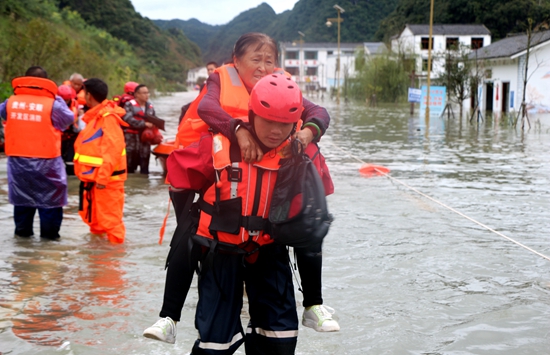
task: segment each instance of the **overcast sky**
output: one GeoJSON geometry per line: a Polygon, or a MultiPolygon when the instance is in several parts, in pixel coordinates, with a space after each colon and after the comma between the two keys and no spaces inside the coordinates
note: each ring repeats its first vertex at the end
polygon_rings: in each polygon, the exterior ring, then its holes
{"type": "Polygon", "coordinates": [[[187,20],[195,18],[204,23],[212,25],[221,25],[226,24],[242,12],[256,7],[264,2],[268,3],[274,10],[278,14],[286,10],[292,9],[298,0],[195,0],[131,0],[134,7],[142,16],[151,19],[162,19],[167,20],[176,19],[187,20]]]}

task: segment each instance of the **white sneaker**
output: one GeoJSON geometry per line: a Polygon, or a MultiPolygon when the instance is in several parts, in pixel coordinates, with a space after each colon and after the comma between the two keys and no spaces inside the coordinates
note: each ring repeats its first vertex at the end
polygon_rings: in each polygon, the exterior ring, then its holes
{"type": "Polygon", "coordinates": [[[153,325],[145,330],[143,333],[144,337],[161,341],[169,343],[174,344],[176,338],[177,330],[175,322],[169,317],[167,317],[159,320],[153,325]]]}
{"type": "Polygon", "coordinates": [[[336,320],[332,319],[332,315],[336,311],[332,308],[327,306],[321,305],[313,305],[315,306],[307,307],[304,311],[302,321],[303,325],[314,329],[318,332],[332,332],[340,330],[340,326],[336,320]]]}

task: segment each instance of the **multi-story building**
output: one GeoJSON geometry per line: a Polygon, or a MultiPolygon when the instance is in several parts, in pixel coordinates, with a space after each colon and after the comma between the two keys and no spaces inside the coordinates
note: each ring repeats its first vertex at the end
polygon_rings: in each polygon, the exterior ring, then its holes
{"type": "MultiPolygon", "coordinates": [[[[445,53],[450,52],[458,53],[463,50],[469,50],[481,48],[491,44],[491,36],[490,32],[484,25],[478,24],[437,24],[432,26],[432,45],[431,78],[436,79],[444,73],[445,53]]],[[[415,60],[415,71],[422,76],[426,76],[428,68],[429,30],[429,25],[425,24],[407,24],[401,33],[391,39],[391,48],[394,53],[401,53],[415,60]]]]}
{"type": "Polygon", "coordinates": [[[312,43],[282,42],[280,45],[280,58],[279,62],[283,69],[290,73],[293,79],[300,85],[303,90],[325,90],[336,86],[338,79],[341,87],[346,77],[353,77],[355,73],[355,57],[363,49],[366,56],[379,55],[386,51],[386,46],[382,43],[340,43],[340,74],[337,73],[338,43],[312,43]]]}

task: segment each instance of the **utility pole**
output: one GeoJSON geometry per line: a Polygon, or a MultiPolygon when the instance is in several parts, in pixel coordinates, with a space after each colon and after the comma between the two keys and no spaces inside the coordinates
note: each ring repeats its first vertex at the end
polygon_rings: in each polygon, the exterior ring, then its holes
{"type": "MultiPolygon", "coordinates": [[[[416,77],[415,70],[413,69],[411,74],[409,75],[411,80],[411,84],[410,86],[411,88],[415,88],[415,81],[416,77]]],[[[410,115],[413,116],[414,114],[414,102],[411,102],[410,105],[410,115]]]]}
{"type": "MultiPolygon", "coordinates": [[[[299,36],[300,34],[300,41],[299,39],[300,46],[300,50],[299,61],[300,59],[299,66],[300,81],[299,85],[299,87],[301,82],[302,84],[304,80],[303,79],[304,75],[303,70],[303,63],[305,59],[305,54],[303,51],[303,46],[305,34],[303,32],[299,31],[298,32],[299,36]]],[[[301,89],[303,90],[302,86],[301,89]]]]}
{"type": "Polygon", "coordinates": [[[340,102],[340,70],[340,24],[343,20],[340,15],[346,11],[338,5],[333,6],[337,11],[337,18],[328,18],[326,24],[329,28],[332,24],[332,22],[337,22],[338,26],[337,49],[337,60],[336,67],[337,79],[336,77],[337,85],[337,90],[336,88],[337,96],[337,104],[341,103],[340,102]]]}
{"type": "Polygon", "coordinates": [[[427,94],[426,98],[427,98],[425,118],[427,123],[427,129],[429,129],[428,125],[430,113],[430,95],[431,73],[431,68],[432,52],[431,54],[433,43],[433,20],[434,4],[434,0],[431,0],[430,11],[429,35],[428,52],[428,57],[427,80],[427,94]]]}

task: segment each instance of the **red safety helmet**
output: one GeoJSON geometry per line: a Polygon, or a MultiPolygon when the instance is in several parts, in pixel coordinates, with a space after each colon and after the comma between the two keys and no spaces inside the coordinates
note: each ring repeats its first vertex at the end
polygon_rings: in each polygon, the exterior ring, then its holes
{"type": "Polygon", "coordinates": [[[295,123],[299,121],[303,110],[302,101],[302,94],[297,84],[290,78],[282,74],[269,74],[256,83],[251,92],[249,103],[249,109],[259,116],[269,120],[285,123],[295,123]]]}
{"type": "Polygon", "coordinates": [[[139,83],[131,81],[129,82],[127,82],[124,86],[124,92],[127,93],[134,93],[135,89],[139,84],[139,83]]]}
{"type": "Polygon", "coordinates": [[[156,126],[150,127],[146,128],[145,128],[140,137],[141,142],[150,144],[154,145],[162,143],[163,137],[162,135],[156,126]]]}
{"type": "Polygon", "coordinates": [[[62,99],[66,100],[70,100],[76,98],[76,93],[74,89],[69,85],[60,85],[58,88],[58,93],[57,93],[62,99]]]}

